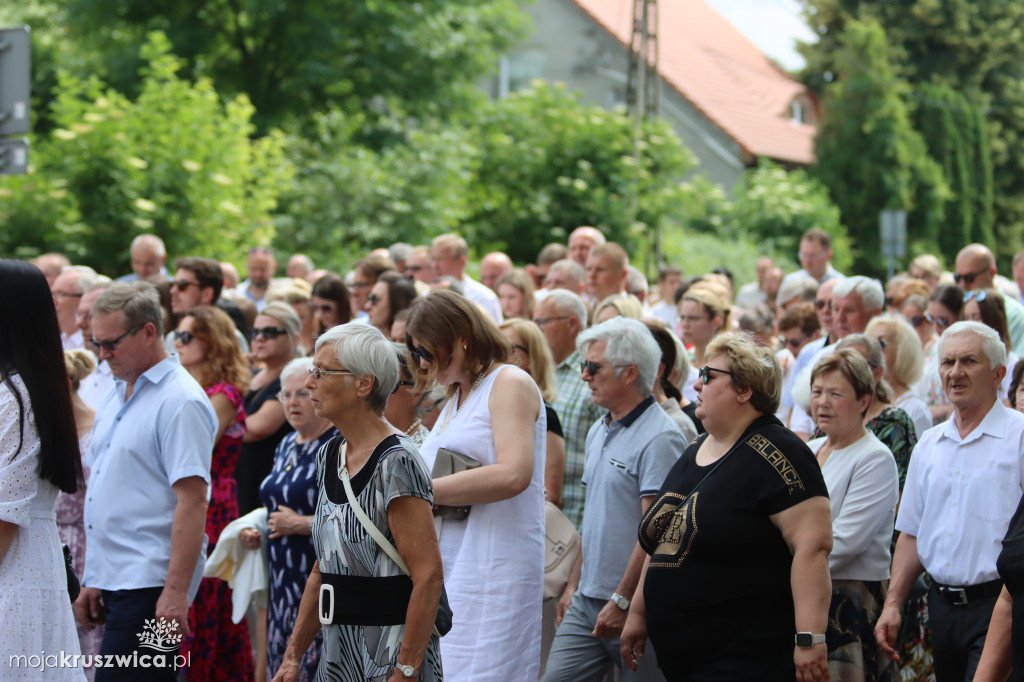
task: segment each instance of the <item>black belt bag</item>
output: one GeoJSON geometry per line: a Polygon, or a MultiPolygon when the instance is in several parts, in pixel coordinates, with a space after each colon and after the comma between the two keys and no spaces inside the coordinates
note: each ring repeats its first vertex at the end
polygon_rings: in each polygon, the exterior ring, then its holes
{"type": "Polygon", "coordinates": [[[949,603],[956,606],[963,606],[976,601],[998,596],[1002,589],[1003,582],[999,579],[975,585],[960,587],[948,586],[937,583],[933,583],[941,596],[949,603]]]}
{"type": "Polygon", "coordinates": [[[321,584],[318,603],[318,611],[320,622],[325,625],[348,625],[381,626],[403,624],[406,619],[407,610],[412,591],[412,581],[408,576],[376,577],[342,575],[321,572],[321,584]]]}

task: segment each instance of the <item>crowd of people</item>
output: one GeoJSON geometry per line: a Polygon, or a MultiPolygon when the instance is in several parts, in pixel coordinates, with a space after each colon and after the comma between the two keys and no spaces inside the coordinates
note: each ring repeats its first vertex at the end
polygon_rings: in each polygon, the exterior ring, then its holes
{"type": "Polygon", "coordinates": [[[921,255],[888,282],[835,271],[829,234],[812,228],[799,240],[800,269],[788,273],[762,257],[755,281],[737,287],[728,267],[690,275],[666,265],[650,285],[622,247],[586,225],[519,268],[504,252],[484,254],[472,279],[467,241],[455,234],[373,250],[343,273],[317,269],[309,255],[294,254],[281,274],[273,250],[259,245],[247,253],[245,281],[230,264],[191,254],[171,260],[157,235],[138,235],[128,247],[132,272],[114,279],[50,253],[30,262],[0,259],[0,501],[0,680],[131,680],[221,681],[590,680],[1005,680],[1024,669],[1024,372],[1014,349],[1024,348],[1024,252],[1014,260],[1014,279],[1000,277],[988,246],[965,245],[947,273],[936,256],[921,255]],[[579,531],[580,549],[566,576],[550,568],[564,545],[550,542],[551,507],[579,531]],[[78,655],[73,664],[47,666],[45,654],[78,655]]]}

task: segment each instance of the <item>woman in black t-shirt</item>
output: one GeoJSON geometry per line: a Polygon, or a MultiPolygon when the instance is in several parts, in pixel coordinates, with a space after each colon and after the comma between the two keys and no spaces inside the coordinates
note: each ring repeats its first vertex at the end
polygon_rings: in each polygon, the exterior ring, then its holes
{"type": "Polygon", "coordinates": [[[774,418],[781,394],[782,369],[775,355],[740,334],[716,337],[706,350],[706,364],[695,387],[700,397],[697,412],[708,432],[690,445],[671,471],[641,524],[638,538],[649,555],[621,637],[622,656],[632,668],[642,654],[647,634],[656,650],[659,665],[668,680],[828,680],[824,636],[831,590],[827,560],[832,541],[831,514],[822,474],[807,446],[774,418]]]}

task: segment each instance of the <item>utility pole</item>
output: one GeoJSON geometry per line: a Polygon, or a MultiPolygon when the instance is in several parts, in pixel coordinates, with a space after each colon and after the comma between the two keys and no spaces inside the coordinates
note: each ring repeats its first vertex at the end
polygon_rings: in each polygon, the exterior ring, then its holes
{"type": "MultiPolygon", "coordinates": [[[[658,117],[660,104],[660,78],[658,70],[658,39],[657,0],[633,0],[633,20],[627,86],[627,102],[634,126],[633,153],[635,172],[630,203],[630,225],[634,225],[639,211],[639,178],[641,171],[641,154],[643,122],[658,117]]],[[[649,273],[661,263],[661,241],[660,226],[654,226],[652,237],[652,248],[648,251],[645,270],[649,273]]]]}
{"type": "Polygon", "coordinates": [[[28,164],[28,139],[23,137],[8,137],[28,133],[30,125],[30,35],[28,25],[14,28],[0,29],[0,174],[25,174],[28,164]]]}

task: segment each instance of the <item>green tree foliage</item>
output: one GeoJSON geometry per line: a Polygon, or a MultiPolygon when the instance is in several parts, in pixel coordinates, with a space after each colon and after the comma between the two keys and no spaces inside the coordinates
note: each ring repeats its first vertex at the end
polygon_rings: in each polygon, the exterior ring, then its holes
{"type": "Polygon", "coordinates": [[[480,147],[469,196],[469,213],[464,223],[465,230],[480,247],[506,250],[514,260],[531,262],[543,244],[564,238],[578,225],[595,225],[612,240],[641,252],[652,229],[670,224],[672,215],[678,211],[683,194],[679,183],[696,161],[667,124],[661,121],[645,122],[641,138],[639,165],[633,157],[633,122],[621,113],[582,103],[577,95],[539,81],[505,99],[490,103],[471,130],[480,147]]]}
{"type": "Polygon", "coordinates": [[[817,161],[811,172],[828,187],[850,235],[856,271],[880,274],[883,267],[880,250],[879,211],[902,208],[939,222],[948,190],[938,166],[928,155],[924,141],[911,125],[909,113],[904,101],[910,88],[896,76],[890,65],[884,31],[875,20],[859,21],[850,19],[845,24],[835,60],[837,80],[826,89],[824,104],[825,115],[816,139],[817,161]]]}
{"type": "MultiPolygon", "coordinates": [[[[925,84],[943,86],[960,94],[983,114],[986,123],[994,189],[994,240],[985,242],[1006,262],[1024,243],[1024,155],[1019,153],[1024,140],[1024,118],[1020,115],[1024,102],[1024,3],[1001,0],[917,0],[913,2],[879,2],[872,0],[804,0],[809,21],[820,42],[800,48],[808,63],[803,75],[804,81],[821,92],[838,73],[837,62],[844,57],[841,44],[844,25],[853,18],[876,18],[885,28],[894,70],[916,88],[925,84]]],[[[959,230],[962,224],[956,216],[960,209],[949,211],[950,230],[959,230]]],[[[929,149],[934,149],[935,141],[929,139],[929,149]]],[[[928,102],[923,94],[916,102],[928,102]]],[[[955,254],[946,251],[947,261],[955,254]]],[[[948,179],[955,188],[956,179],[948,179]]]]}
{"type": "Polygon", "coordinates": [[[59,81],[53,114],[57,128],[49,135],[37,137],[29,175],[0,180],[0,250],[28,255],[53,248],[67,252],[75,262],[92,265],[108,273],[128,270],[127,248],[135,233],[153,232],[163,237],[172,255],[199,253],[216,257],[236,257],[250,244],[270,241],[274,233],[270,219],[281,184],[287,183],[291,170],[283,155],[283,137],[275,132],[253,143],[252,107],[243,96],[223,104],[208,80],[192,84],[176,77],[181,62],[169,54],[169,42],[160,34],[154,34],[141,51],[146,64],[140,94],[135,102],[104,88],[96,78],[85,80],[65,75],[59,81]]]}
{"type": "Polygon", "coordinates": [[[307,121],[309,113],[335,106],[347,111],[408,112],[415,115],[446,115],[462,110],[466,102],[481,97],[472,84],[495,67],[498,57],[523,37],[527,18],[516,0],[290,0],[286,2],[241,0],[65,0],[68,24],[77,40],[103,56],[104,77],[122,92],[135,92],[138,45],[150,30],[164,31],[193,77],[211,77],[218,91],[230,95],[245,93],[256,108],[259,129],[294,119],[307,121]]]}

